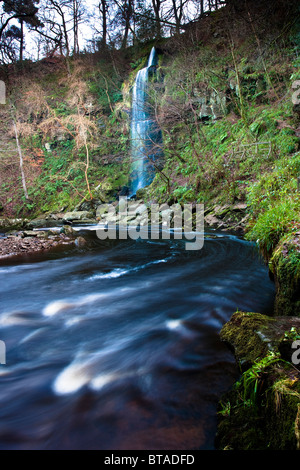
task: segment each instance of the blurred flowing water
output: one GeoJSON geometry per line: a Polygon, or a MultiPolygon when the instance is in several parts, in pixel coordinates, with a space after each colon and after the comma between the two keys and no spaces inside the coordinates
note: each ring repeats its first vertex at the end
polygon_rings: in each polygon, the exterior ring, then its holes
{"type": "Polygon", "coordinates": [[[156,68],[158,64],[158,56],[155,48],[153,46],[148,61],[147,66],[138,71],[133,88],[132,95],[131,126],[131,145],[132,143],[131,154],[132,161],[131,190],[132,194],[136,194],[138,190],[150,184],[154,178],[155,174],[155,167],[152,163],[162,156],[162,133],[158,126],[155,116],[155,110],[151,104],[151,87],[149,87],[149,80],[156,72],[156,68]]]}
{"type": "Polygon", "coordinates": [[[174,450],[213,449],[216,429],[216,407],[220,396],[231,387],[238,374],[233,356],[219,339],[219,331],[237,309],[267,313],[273,308],[274,287],[252,244],[223,233],[206,234],[204,248],[197,252],[186,251],[184,241],[131,241],[101,241],[90,231],[91,244],[87,250],[63,251],[2,261],[0,267],[0,339],[6,342],[7,364],[0,367],[0,449],[39,449],[174,450]]]}

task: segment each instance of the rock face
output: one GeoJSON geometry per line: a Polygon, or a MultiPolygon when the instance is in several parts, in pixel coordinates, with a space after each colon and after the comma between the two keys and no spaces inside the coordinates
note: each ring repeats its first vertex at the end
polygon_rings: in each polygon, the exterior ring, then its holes
{"type": "Polygon", "coordinates": [[[28,221],[24,219],[17,219],[19,218],[14,219],[0,218],[0,231],[5,232],[22,229],[26,224],[28,221]]]}
{"type": "Polygon", "coordinates": [[[234,353],[242,372],[241,378],[220,402],[218,432],[216,438],[216,449],[245,450],[295,450],[300,448],[300,322],[300,317],[270,317],[254,313],[236,312],[228,323],[221,329],[220,337],[234,353]]]}
{"type": "Polygon", "coordinates": [[[227,114],[227,100],[226,95],[222,92],[218,92],[217,90],[211,91],[207,89],[199,89],[193,89],[194,99],[194,104],[200,107],[199,118],[204,120],[209,119],[217,120],[221,118],[227,114]]]}

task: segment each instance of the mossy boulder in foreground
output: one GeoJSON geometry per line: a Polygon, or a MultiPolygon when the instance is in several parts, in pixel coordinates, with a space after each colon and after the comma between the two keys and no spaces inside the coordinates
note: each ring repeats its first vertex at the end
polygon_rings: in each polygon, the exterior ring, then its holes
{"type": "Polygon", "coordinates": [[[237,362],[241,369],[241,376],[230,392],[223,396],[219,406],[219,420],[215,446],[219,449],[236,450],[296,450],[300,448],[300,370],[300,318],[294,317],[270,317],[255,313],[247,313],[237,311],[223,328],[220,333],[220,337],[234,352],[237,362]]]}

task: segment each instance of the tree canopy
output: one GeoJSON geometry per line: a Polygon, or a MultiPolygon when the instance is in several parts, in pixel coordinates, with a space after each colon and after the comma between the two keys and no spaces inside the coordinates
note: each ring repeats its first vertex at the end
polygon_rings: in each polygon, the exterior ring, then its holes
{"type": "MultiPolygon", "coordinates": [[[[131,45],[138,44],[154,39],[179,35],[182,31],[186,30],[200,18],[220,8],[227,6],[237,12],[245,5],[255,3],[258,8],[262,0],[246,0],[242,2],[234,0],[97,0],[92,4],[86,0],[0,0],[0,63],[7,63],[23,59],[23,51],[25,58],[38,59],[42,56],[60,55],[68,57],[85,49],[93,52],[99,49],[114,48],[126,48],[131,45]]],[[[280,7],[284,13],[297,0],[293,0],[287,4],[281,0],[263,2],[275,9],[280,7]]]]}

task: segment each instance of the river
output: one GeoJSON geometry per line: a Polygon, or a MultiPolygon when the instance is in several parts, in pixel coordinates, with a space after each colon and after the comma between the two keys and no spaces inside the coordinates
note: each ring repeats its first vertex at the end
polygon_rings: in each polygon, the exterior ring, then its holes
{"type": "Polygon", "coordinates": [[[175,450],[213,449],[217,422],[216,409],[221,395],[229,389],[238,376],[238,371],[232,354],[219,339],[219,331],[237,309],[266,313],[272,310],[274,299],[274,286],[253,245],[229,234],[213,232],[206,233],[204,248],[198,251],[186,251],[184,240],[130,240],[100,241],[89,231],[91,242],[85,250],[65,248],[46,254],[20,257],[0,261],[0,339],[6,343],[6,365],[0,365],[0,449],[36,449],[175,450]]]}

